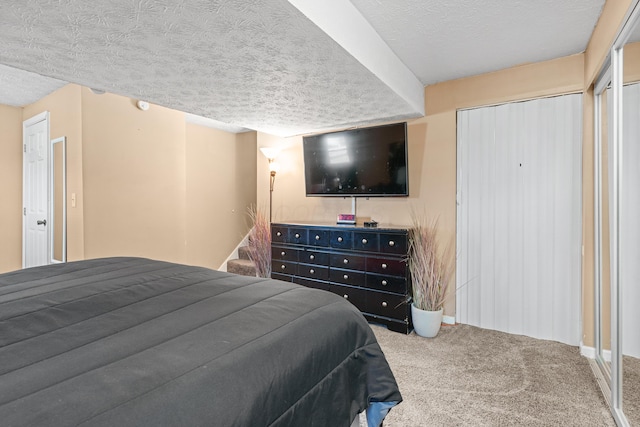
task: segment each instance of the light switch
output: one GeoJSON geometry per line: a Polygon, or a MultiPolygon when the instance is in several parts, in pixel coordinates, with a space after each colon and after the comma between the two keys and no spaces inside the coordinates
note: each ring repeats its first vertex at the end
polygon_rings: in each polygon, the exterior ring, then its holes
{"type": "Polygon", "coordinates": [[[76,193],[72,193],[71,196],[71,205],[74,209],[76,206],[76,193]]]}

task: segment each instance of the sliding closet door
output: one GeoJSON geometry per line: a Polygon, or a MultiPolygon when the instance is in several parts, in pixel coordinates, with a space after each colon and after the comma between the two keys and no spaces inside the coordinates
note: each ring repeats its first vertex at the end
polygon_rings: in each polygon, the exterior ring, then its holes
{"type": "Polygon", "coordinates": [[[577,345],[580,338],[581,177],[581,94],[555,97],[458,112],[458,216],[457,239],[458,249],[457,272],[457,321],[481,327],[577,345]]]}
{"type": "Polygon", "coordinates": [[[621,191],[620,230],[620,283],[622,322],[622,354],[640,359],[640,333],[637,328],[640,323],[640,263],[637,258],[640,252],[640,171],[640,121],[637,116],[640,111],[640,84],[637,83],[623,87],[623,128],[622,139],[623,161],[621,191]]]}

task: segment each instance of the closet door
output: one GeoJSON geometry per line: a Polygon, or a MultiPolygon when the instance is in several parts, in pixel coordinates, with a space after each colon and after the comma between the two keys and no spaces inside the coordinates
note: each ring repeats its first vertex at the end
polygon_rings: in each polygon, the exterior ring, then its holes
{"type": "Polygon", "coordinates": [[[481,327],[577,345],[580,337],[581,179],[581,94],[556,97],[468,110],[458,112],[458,197],[457,240],[458,248],[457,271],[457,321],[481,327]]]}
{"type": "Polygon", "coordinates": [[[622,141],[623,159],[621,193],[620,226],[620,283],[622,322],[622,353],[626,356],[631,356],[640,360],[640,334],[637,329],[640,322],[640,265],[637,258],[640,251],[640,168],[640,121],[637,116],[640,109],[640,82],[623,87],[623,124],[622,141]]]}

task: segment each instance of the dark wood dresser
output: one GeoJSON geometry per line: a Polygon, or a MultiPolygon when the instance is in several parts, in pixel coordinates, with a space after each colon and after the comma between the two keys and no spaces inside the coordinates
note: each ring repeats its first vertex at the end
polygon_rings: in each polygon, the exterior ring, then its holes
{"type": "Polygon", "coordinates": [[[408,229],[391,227],[367,228],[368,227],[299,223],[273,223],[271,227],[272,245],[272,278],[330,291],[340,295],[355,305],[369,321],[384,324],[391,330],[408,334],[412,329],[410,306],[410,277],[406,261],[408,250],[408,229]]]}

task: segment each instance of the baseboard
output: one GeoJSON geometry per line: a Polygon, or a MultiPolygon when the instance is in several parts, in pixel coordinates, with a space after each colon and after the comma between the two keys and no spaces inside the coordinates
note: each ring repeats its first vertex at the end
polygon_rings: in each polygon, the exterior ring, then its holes
{"type": "Polygon", "coordinates": [[[445,316],[447,315],[443,316],[442,323],[449,325],[455,325],[455,316],[445,316]]]}
{"type": "MultiPolygon", "coordinates": [[[[596,355],[596,350],[594,347],[586,346],[582,343],[580,345],[580,354],[585,357],[591,359],[595,359],[596,355]]],[[[611,351],[609,350],[604,350],[603,353],[603,357],[606,362],[611,362],[611,351]]]]}

